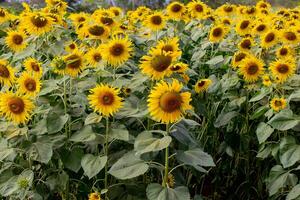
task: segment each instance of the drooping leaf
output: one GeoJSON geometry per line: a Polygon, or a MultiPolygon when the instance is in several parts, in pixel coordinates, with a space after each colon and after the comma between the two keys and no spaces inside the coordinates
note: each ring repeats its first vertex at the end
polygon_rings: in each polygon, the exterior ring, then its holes
{"type": "Polygon", "coordinates": [[[81,165],[84,171],[85,175],[87,175],[89,178],[90,179],[95,176],[103,169],[106,164],[107,160],[107,156],[95,156],[91,154],[88,154],[84,155],[81,161],[81,165]]]}
{"type": "Polygon", "coordinates": [[[181,186],[174,189],[166,187],[164,187],[161,185],[157,183],[152,183],[148,185],[146,193],[147,193],[147,198],[150,200],[190,200],[190,195],[188,189],[185,187],[181,186]]]}
{"type": "Polygon", "coordinates": [[[64,126],[68,120],[69,118],[70,117],[66,114],[67,115],[60,115],[54,112],[49,112],[49,114],[47,116],[47,129],[49,134],[55,133],[61,131],[64,126]]]}
{"type": "Polygon", "coordinates": [[[269,125],[263,122],[261,122],[258,126],[256,132],[257,137],[260,144],[266,141],[274,131],[274,129],[269,125]]]}
{"type": "Polygon", "coordinates": [[[299,199],[300,197],[300,184],[297,184],[297,186],[296,184],[288,194],[286,198],[286,200],[290,200],[299,199]]]}
{"type": "Polygon", "coordinates": [[[37,142],[32,145],[31,154],[32,159],[46,164],[49,162],[53,154],[52,145],[51,143],[37,142]]]}
{"type": "Polygon", "coordinates": [[[272,118],[271,119],[268,123],[269,124],[274,128],[279,130],[284,131],[291,129],[297,125],[299,122],[300,124],[300,120],[294,116],[292,111],[290,110],[283,110],[277,114],[272,118]]]}
{"type": "Polygon", "coordinates": [[[85,126],[84,128],[78,131],[74,134],[71,136],[69,140],[75,142],[88,142],[93,141],[95,140],[97,136],[96,133],[94,133],[91,126],[85,126]]]}

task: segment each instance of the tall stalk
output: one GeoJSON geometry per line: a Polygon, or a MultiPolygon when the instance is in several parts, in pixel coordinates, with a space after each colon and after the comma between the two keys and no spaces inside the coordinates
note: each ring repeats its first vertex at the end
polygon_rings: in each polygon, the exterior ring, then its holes
{"type": "MultiPolygon", "coordinates": [[[[168,182],[169,165],[169,147],[166,147],[165,152],[165,164],[164,177],[163,184],[162,182],[163,187],[167,187],[169,185],[167,184],[168,182]]],[[[169,134],[169,124],[166,124],[166,130],[168,136],[169,134]]]]}
{"type": "MultiPolygon", "coordinates": [[[[109,126],[109,119],[110,118],[106,117],[106,125],[105,140],[105,156],[108,157],[108,142],[109,126]]],[[[108,189],[108,161],[105,166],[105,176],[104,181],[105,189],[108,189]]],[[[107,195],[107,191],[105,194],[105,200],[108,199],[107,195]]]]}

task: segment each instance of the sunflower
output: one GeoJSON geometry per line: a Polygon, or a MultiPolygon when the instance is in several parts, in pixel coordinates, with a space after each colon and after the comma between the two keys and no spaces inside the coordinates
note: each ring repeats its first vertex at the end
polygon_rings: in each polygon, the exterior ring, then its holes
{"type": "Polygon", "coordinates": [[[255,26],[253,28],[253,33],[257,35],[261,35],[265,34],[268,30],[269,28],[267,24],[268,23],[266,23],[262,21],[257,21],[256,23],[255,21],[255,26]]]}
{"type": "Polygon", "coordinates": [[[83,53],[81,51],[77,50],[76,50],[71,53],[63,57],[63,58],[65,65],[65,73],[73,77],[77,76],[83,69],[84,67],[84,62],[83,53]]]}
{"type": "Polygon", "coordinates": [[[73,41],[70,41],[66,43],[65,46],[65,51],[70,53],[71,52],[77,49],[78,49],[78,48],[77,44],[73,41]]]}
{"type": "Polygon", "coordinates": [[[238,45],[238,48],[242,51],[247,51],[251,50],[251,48],[254,44],[254,40],[250,37],[245,37],[245,39],[244,37],[238,45]]]}
{"type": "Polygon", "coordinates": [[[284,43],[287,44],[293,44],[297,45],[298,44],[300,39],[298,33],[293,29],[289,29],[281,31],[281,38],[282,38],[284,43]]]}
{"type": "Polygon", "coordinates": [[[122,89],[122,93],[123,92],[125,96],[129,96],[131,93],[132,92],[131,88],[125,87],[123,87],[122,89]]]}
{"type": "Polygon", "coordinates": [[[234,14],[236,10],[236,6],[234,5],[232,5],[228,3],[227,3],[223,5],[219,7],[218,7],[216,11],[221,15],[219,16],[230,16],[234,14]]]}
{"type": "Polygon", "coordinates": [[[199,19],[203,19],[207,16],[206,15],[208,8],[208,6],[202,2],[200,1],[194,0],[190,2],[187,5],[188,10],[191,16],[191,17],[199,19]]]}
{"type": "Polygon", "coordinates": [[[151,91],[147,101],[148,101],[148,109],[153,119],[159,122],[162,122],[167,124],[175,122],[181,119],[188,109],[189,111],[193,107],[189,104],[191,100],[191,93],[187,92],[181,92],[183,86],[178,80],[174,79],[171,84],[164,81],[157,83],[155,87],[151,91]]]}
{"type": "Polygon", "coordinates": [[[105,26],[100,24],[95,24],[91,25],[87,25],[83,27],[85,28],[81,30],[86,33],[87,38],[93,39],[104,40],[108,38],[110,31],[108,30],[110,29],[105,26]]]}
{"type": "Polygon", "coordinates": [[[213,82],[209,79],[201,79],[197,81],[194,87],[196,93],[200,93],[208,90],[209,87],[212,83],[213,82]]]}
{"type": "Polygon", "coordinates": [[[269,30],[269,31],[262,35],[261,38],[261,46],[264,48],[269,48],[276,45],[278,42],[278,32],[275,30],[269,30]]]}
{"type": "Polygon", "coordinates": [[[7,37],[6,35],[5,41],[6,45],[12,50],[16,52],[21,51],[26,48],[27,44],[26,40],[26,36],[24,32],[20,31],[17,31],[11,30],[7,32],[7,37]]]}
{"type": "Polygon", "coordinates": [[[35,59],[30,57],[25,60],[24,59],[23,65],[25,66],[25,70],[30,73],[31,73],[36,76],[41,77],[43,73],[43,70],[40,62],[39,62],[35,59]]]}
{"type": "Polygon", "coordinates": [[[167,53],[159,51],[155,50],[157,51],[153,51],[150,55],[145,55],[141,58],[141,62],[140,66],[142,73],[146,74],[147,75],[153,79],[158,80],[164,78],[165,76],[169,76],[173,73],[172,72],[170,69],[171,65],[172,67],[173,60],[172,56],[169,55],[169,53],[167,53]]]}
{"type": "Polygon", "coordinates": [[[54,73],[62,75],[65,75],[66,73],[66,64],[63,58],[64,57],[56,57],[52,60],[51,65],[52,69],[54,73]]]}
{"type": "Polygon", "coordinates": [[[268,75],[264,75],[262,78],[263,82],[263,86],[264,85],[268,87],[272,84],[272,82],[269,76],[268,75]]]}
{"type": "Polygon", "coordinates": [[[88,95],[88,99],[91,106],[93,108],[95,112],[99,112],[101,114],[106,117],[110,116],[117,112],[123,105],[122,100],[122,98],[118,96],[119,94],[119,89],[113,87],[108,85],[101,84],[94,87],[96,88],[90,89],[92,94],[88,95]]]}
{"type": "Polygon", "coordinates": [[[296,64],[288,59],[280,59],[271,63],[269,68],[271,72],[273,77],[277,80],[277,82],[281,83],[285,82],[288,78],[294,74],[296,69],[296,64]]]}
{"type": "Polygon", "coordinates": [[[188,65],[184,63],[180,62],[177,62],[179,63],[176,63],[170,66],[170,70],[173,72],[181,73],[185,73],[188,69],[188,65]]]}
{"type": "Polygon", "coordinates": [[[17,124],[26,123],[29,119],[34,106],[33,102],[27,97],[12,93],[13,92],[9,92],[1,94],[0,105],[0,113],[8,120],[13,122],[17,124]]]}
{"type": "Polygon", "coordinates": [[[250,82],[254,82],[258,80],[260,76],[264,73],[264,64],[262,60],[258,59],[253,56],[249,57],[246,57],[241,63],[239,70],[240,74],[244,76],[245,81],[250,82]]]}
{"type": "Polygon", "coordinates": [[[93,48],[89,49],[85,56],[86,58],[87,64],[91,66],[92,67],[96,67],[102,64],[103,62],[102,58],[102,54],[101,47],[97,47],[99,48],[93,48]]]}
{"type": "Polygon", "coordinates": [[[78,13],[74,13],[70,14],[69,19],[71,19],[74,26],[78,28],[78,27],[86,21],[87,21],[88,17],[89,19],[89,14],[82,12],[78,13]]]}
{"type": "Polygon", "coordinates": [[[215,26],[211,28],[209,35],[209,40],[212,42],[217,43],[215,42],[220,42],[226,35],[228,31],[228,30],[225,25],[219,24],[221,25],[213,25],[215,26]]]}
{"type": "Polygon", "coordinates": [[[24,72],[18,79],[17,81],[19,88],[18,92],[21,94],[23,94],[27,95],[31,97],[35,97],[40,91],[41,86],[39,78],[37,76],[33,76],[27,72],[24,72]]]}
{"type": "Polygon", "coordinates": [[[238,67],[245,58],[250,56],[250,54],[246,52],[240,51],[239,51],[235,53],[232,59],[232,66],[234,69],[238,67]]]}
{"type": "Polygon", "coordinates": [[[114,37],[110,40],[109,40],[107,44],[103,45],[102,49],[103,53],[103,57],[107,62],[113,66],[119,66],[126,62],[130,57],[132,52],[132,44],[128,37],[123,38],[119,37],[114,37]]]}
{"type": "Polygon", "coordinates": [[[95,193],[90,193],[89,196],[88,200],[101,200],[101,197],[98,193],[94,192],[95,193]]]}
{"type": "Polygon", "coordinates": [[[117,27],[118,23],[113,19],[113,17],[103,15],[101,16],[100,16],[98,21],[103,25],[110,29],[114,29],[112,28],[117,27]]]}
{"type": "Polygon", "coordinates": [[[186,10],[185,6],[184,5],[184,4],[177,2],[174,2],[170,3],[167,7],[167,12],[170,19],[179,20],[183,19],[184,14],[186,10]]]}
{"type": "Polygon", "coordinates": [[[45,1],[47,5],[48,6],[57,10],[60,12],[61,12],[65,11],[67,7],[67,3],[62,0],[45,0],[45,1]]]}
{"type": "Polygon", "coordinates": [[[264,0],[261,0],[257,2],[256,7],[258,9],[269,9],[271,6],[268,2],[264,0]]]}
{"type": "Polygon", "coordinates": [[[16,78],[15,77],[15,72],[14,68],[11,67],[6,60],[0,59],[0,82],[2,85],[6,85],[10,87],[12,84],[13,83],[14,83],[16,78]]]}
{"type": "Polygon", "coordinates": [[[0,24],[7,22],[10,18],[10,13],[5,9],[0,7],[0,24]]]}
{"type": "Polygon", "coordinates": [[[278,48],[276,52],[277,59],[278,58],[285,58],[294,57],[295,53],[295,50],[289,46],[283,46],[279,48],[278,48]]]}
{"type": "Polygon", "coordinates": [[[270,105],[273,110],[277,112],[284,109],[285,107],[286,109],[287,104],[286,100],[283,98],[274,98],[270,101],[270,105]]]}
{"type": "Polygon", "coordinates": [[[237,33],[238,34],[242,36],[246,35],[251,33],[252,27],[252,23],[250,19],[243,19],[239,21],[238,22],[236,25],[235,29],[237,33]]]}
{"type": "Polygon", "coordinates": [[[164,14],[160,12],[156,12],[147,16],[143,23],[144,25],[153,31],[155,31],[160,30],[164,28],[166,24],[166,20],[164,14]]]}
{"type": "Polygon", "coordinates": [[[169,38],[164,40],[160,40],[157,45],[155,49],[159,50],[159,51],[167,53],[175,59],[182,55],[180,54],[182,53],[179,47],[179,38],[177,37],[172,37],[174,38],[169,38]]]}
{"type": "Polygon", "coordinates": [[[53,19],[46,14],[41,12],[30,12],[32,13],[28,13],[24,18],[24,22],[21,23],[22,26],[28,33],[33,34],[40,35],[50,31],[53,27],[53,19]]]}
{"type": "Polygon", "coordinates": [[[110,11],[112,12],[115,17],[119,17],[122,16],[123,12],[121,8],[119,7],[118,7],[112,6],[114,7],[110,7],[109,10],[110,11]]]}

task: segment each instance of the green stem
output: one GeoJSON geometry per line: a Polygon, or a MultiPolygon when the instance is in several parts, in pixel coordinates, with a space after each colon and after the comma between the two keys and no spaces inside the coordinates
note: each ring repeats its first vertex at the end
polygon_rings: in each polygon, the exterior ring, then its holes
{"type": "MultiPolygon", "coordinates": [[[[109,119],[110,118],[106,117],[106,127],[105,142],[105,156],[109,157],[108,156],[108,142],[109,126],[109,119]]],[[[108,189],[108,161],[105,166],[105,180],[104,178],[105,189],[108,189]]],[[[107,191],[105,194],[105,200],[108,198],[107,195],[107,191]]]]}
{"type": "MultiPolygon", "coordinates": [[[[169,163],[169,149],[168,146],[165,150],[165,166],[164,179],[162,185],[163,187],[167,187],[168,185],[168,179],[169,163]]],[[[169,134],[169,124],[166,124],[166,130],[168,136],[169,134]]]]}

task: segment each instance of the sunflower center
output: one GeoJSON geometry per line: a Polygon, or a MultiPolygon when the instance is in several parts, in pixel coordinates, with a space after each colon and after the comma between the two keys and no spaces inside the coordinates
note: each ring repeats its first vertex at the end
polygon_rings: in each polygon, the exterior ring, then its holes
{"type": "Polygon", "coordinates": [[[5,13],[3,9],[0,9],[0,17],[5,17],[5,13]]]}
{"type": "Polygon", "coordinates": [[[282,48],[282,50],[281,48],[279,52],[281,56],[284,56],[288,54],[288,52],[287,48],[282,48]]]}
{"type": "Polygon", "coordinates": [[[284,74],[288,72],[289,71],[289,67],[285,64],[279,64],[277,68],[278,72],[282,74],[284,74]]]}
{"type": "Polygon", "coordinates": [[[231,20],[225,19],[224,18],[223,23],[229,25],[231,24],[230,21],[231,20]]]}
{"type": "Polygon", "coordinates": [[[25,86],[27,90],[32,92],[36,90],[36,84],[35,80],[30,78],[31,79],[26,79],[24,83],[25,86]]]}
{"type": "Polygon", "coordinates": [[[114,96],[113,94],[109,92],[105,92],[104,94],[100,95],[100,100],[103,105],[112,105],[114,101],[114,96]]]}
{"type": "Polygon", "coordinates": [[[248,15],[249,14],[253,14],[254,13],[256,9],[253,7],[250,8],[246,10],[248,11],[246,11],[248,15]]]}
{"type": "Polygon", "coordinates": [[[247,69],[247,72],[249,75],[253,75],[257,73],[259,69],[258,65],[255,63],[250,63],[247,69]]]}
{"type": "Polygon", "coordinates": [[[199,82],[198,82],[197,86],[199,87],[203,87],[205,85],[205,81],[201,81],[199,82]]]}
{"type": "Polygon", "coordinates": [[[113,10],[113,12],[115,16],[119,16],[120,14],[118,10],[113,10]]]}
{"type": "Polygon", "coordinates": [[[257,26],[256,30],[259,32],[261,32],[265,30],[266,26],[267,25],[262,24],[258,26],[257,26]]]}
{"type": "Polygon", "coordinates": [[[170,68],[172,71],[177,71],[181,69],[182,68],[178,65],[175,65],[170,68]]]}
{"type": "Polygon", "coordinates": [[[83,17],[79,17],[78,20],[78,22],[84,22],[86,19],[83,17]]]}
{"type": "Polygon", "coordinates": [[[237,54],[235,58],[235,60],[236,62],[240,62],[242,60],[246,57],[246,54],[242,52],[238,54],[237,54]]]}
{"type": "Polygon", "coordinates": [[[222,34],[222,28],[218,27],[218,28],[213,29],[212,35],[215,37],[220,37],[222,34]]]}
{"type": "Polygon", "coordinates": [[[245,39],[247,40],[242,41],[241,46],[243,49],[250,49],[251,47],[251,41],[249,39],[245,39]]]}
{"type": "Polygon", "coordinates": [[[282,106],[282,102],[278,100],[274,100],[276,101],[274,102],[276,107],[281,107],[282,106]]]}
{"type": "Polygon", "coordinates": [[[162,48],[163,51],[168,52],[173,52],[174,50],[172,45],[164,45],[162,48]]]}
{"type": "Polygon", "coordinates": [[[77,46],[73,43],[72,42],[69,46],[70,49],[75,49],[76,47],[77,46]]]}
{"type": "Polygon", "coordinates": [[[156,71],[161,72],[165,71],[170,65],[172,61],[172,58],[169,56],[160,55],[156,56],[156,57],[152,59],[151,64],[151,65],[156,71]]]}
{"type": "Polygon", "coordinates": [[[24,111],[25,107],[24,101],[20,98],[19,97],[15,97],[11,99],[10,99],[8,103],[9,108],[12,113],[16,114],[20,114],[24,111]]]}
{"type": "Polygon", "coordinates": [[[34,71],[39,72],[40,70],[40,68],[38,64],[34,62],[32,62],[31,65],[31,67],[34,71]]]}
{"type": "Polygon", "coordinates": [[[14,44],[18,45],[22,44],[23,40],[23,37],[20,35],[16,35],[18,34],[14,35],[13,35],[12,39],[14,43],[14,44]]]}
{"type": "Polygon", "coordinates": [[[271,32],[272,33],[268,33],[265,38],[265,42],[272,42],[275,38],[275,34],[271,32]]]}
{"type": "Polygon", "coordinates": [[[203,12],[203,10],[204,10],[202,5],[198,4],[195,6],[195,10],[198,12],[203,12]]]}
{"type": "Polygon", "coordinates": [[[180,12],[182,8],[183,7],[179,4],[174,4],[171,8],[172,12],[180,12]]]}
{"type": "Polygon", "coordinates": [[[162,18],[160,16],[156,15],[151,17],[151,22],[156,25],[160,25],[162,22],[162,18]]]}
{"type": "Polygon", "coordinates": [[[96,25],[94,26],[93,26],[88,29],[89,33],[95,36],[101,36],[105,31],[105,29],[103,27],[96,25]]]}
{"type": "Polygon", "coordinates": [[[80,68],[81,64],[81,58],[77,55],[73,54],[73,55],[68,56],[66,60],[68,68],[76,69],[80,68]]]}
{"type": "Polygon", "coordinates": [[[250,22],[251,21],[245,20],[247,21],[243,21],[240,25],[240,29],[242,29],[242,30],[247,28],[249,26],[250,22]]]}
{"type": "Polygon", "coordinates": [[[96,53],[93,55],[93,59],[97,62],[100,62],[102,59],[102,57],[100,53],[96,53]]]}
{"type": "Polygon", "coordinates": [[[112,18],[106,17],[101,17],[101,22],[106,25],[110,25],[114,23],[112,22],[114,22],[112,18]]]}
{"type": "Polygon", "coordinates": [[[285,32],[284,35],[287,40],[292,41],[296,40],[297,38],[296,34],[293,32],[285,32]]]}
{"type": "Polygon", "coordinates": [[[0,77],[7,78],[9,78],[10,74],[10,73],[6,66],[1,64],[0,65],[0,77]]]}
{"type": "Polygon", "coordinates": [[[230,6],[225,6],[224,9],[225,12],[229,13],[233,11],[233,8],[230,6]]]}
{"type": "Polygon", "coordinates": [[[34,16],[30,18],[32,19],[31,20],[32,24],[38,28],[42,28],[46,26],[48,21],[47,20],[47,19],[41,16],[34,16]]]}
{"type": "Polygon", "coordinates": [[[123,54],[124,50],[125,50],[123,45],[121,44],[117,44],[113,45],[110,49],[110,51],[113,56],[119,56],[123,54]]]}
{"type": "Polygon", "coordinates": [[[173,112],[179,109],[180,109],[182,101],[180,95],[176,93],[172,92],[168,92],[168,93],[163,94],[160,99],[160,101],[159,103],[162,110],[169,113],[173,112]]]}
{"type": "Polygon", "coordinates": [[[259,7],[262,8],[267,8],[267,5],[265,3],[261,3],[259,7]]]}

